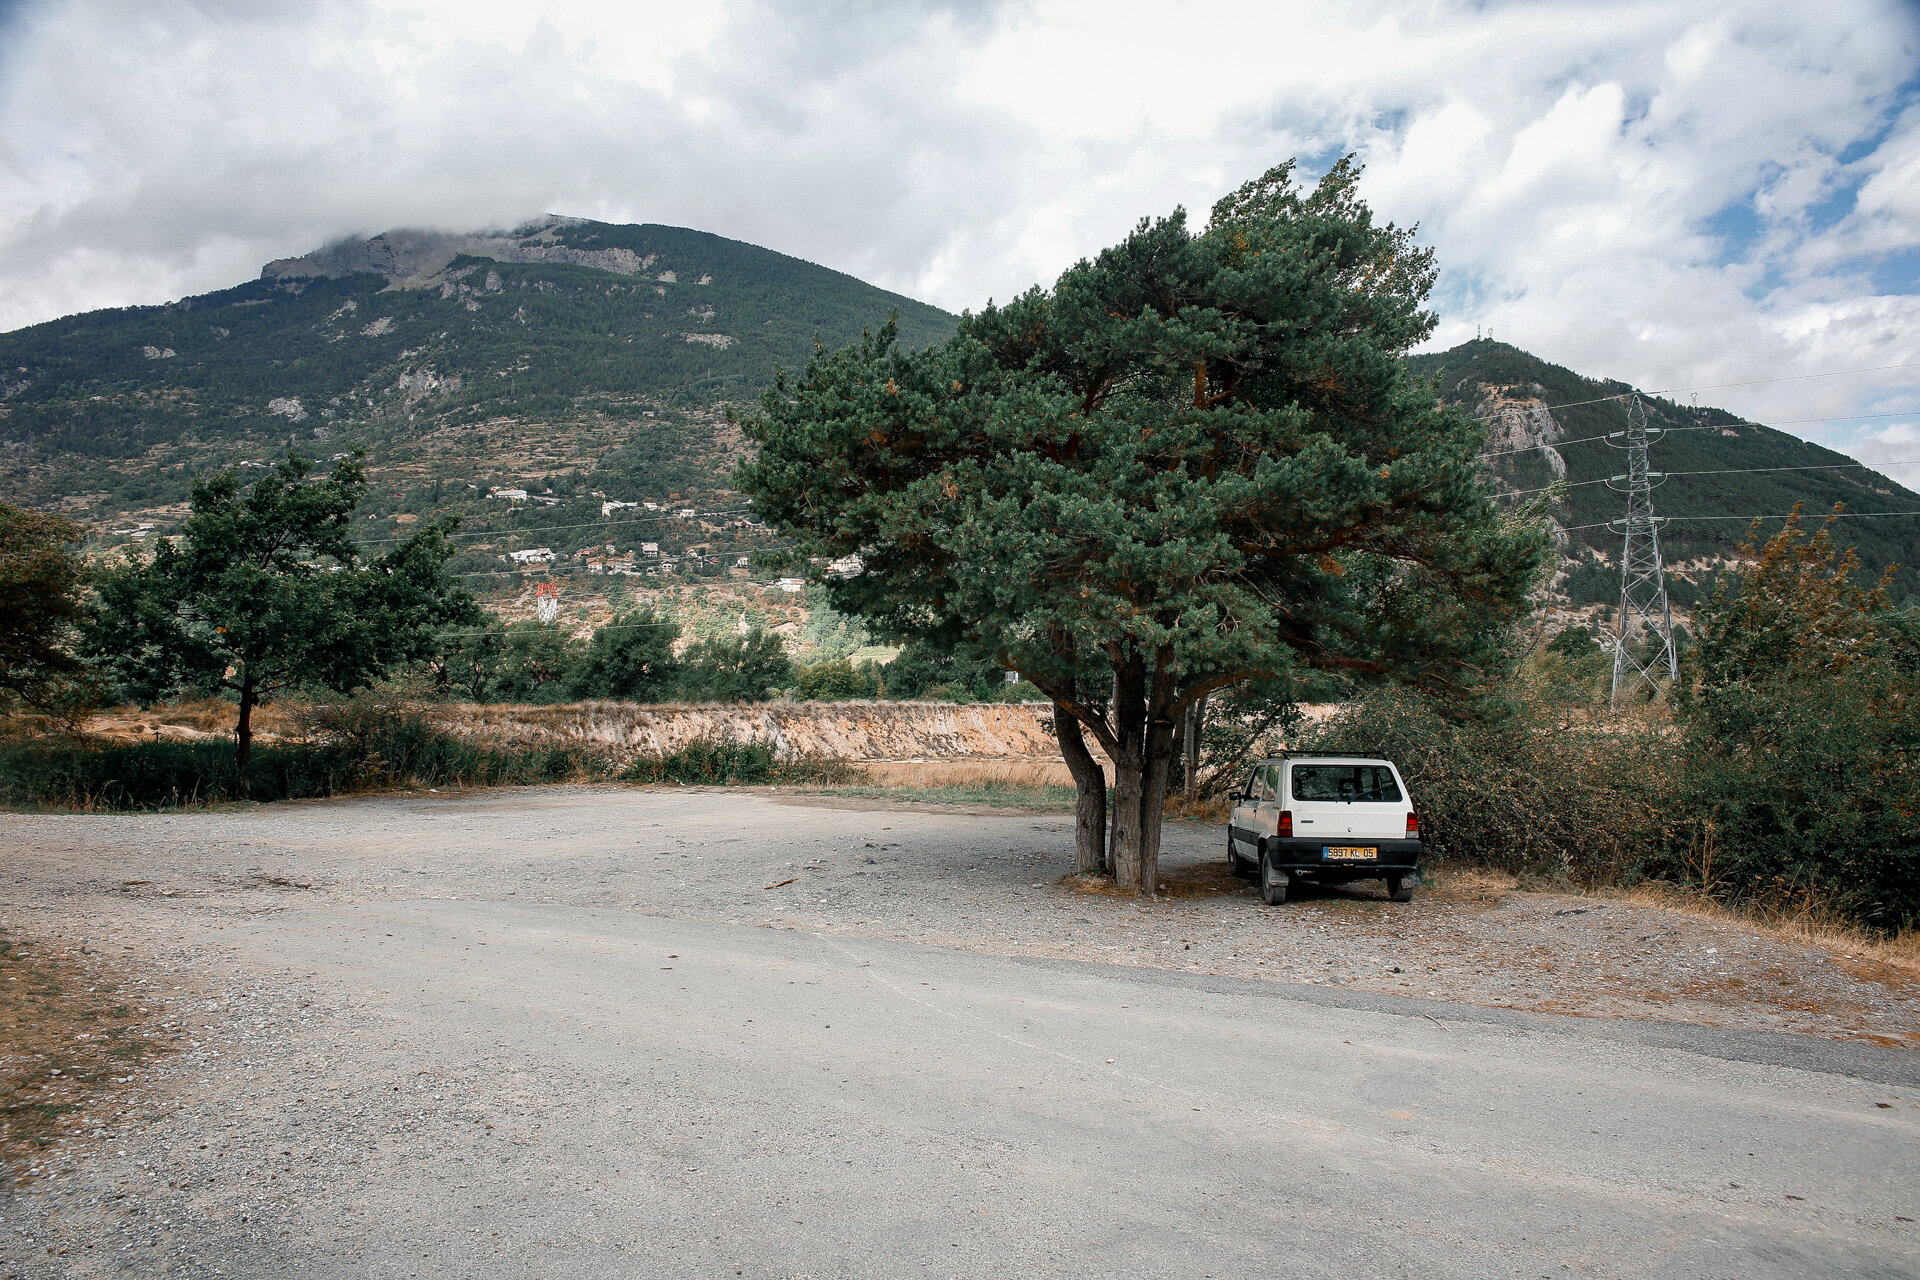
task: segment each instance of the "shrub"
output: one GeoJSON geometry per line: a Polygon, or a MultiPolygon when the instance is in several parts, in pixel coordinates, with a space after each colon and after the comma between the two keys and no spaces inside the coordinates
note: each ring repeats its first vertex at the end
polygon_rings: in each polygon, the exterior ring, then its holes
{"type": "Polygon", "coordinates": [[[797,698],[808,701],[843,701],[853,699],[873,699],[878,693],[878,683],[872,665],[864,663],[857,667],[849,660],[843,659],[799,667],[795,674],[794,692],[797,698]]]}
{"type": "Polygon", "coordinates": [[[763,740],[740,743],[711,739],[697,740],[664,757],[644,757],[637,760],[619,775],[621,780],[651,783],[678,783],[690,785],[743,785],[777,783],[821,783],[842,781],[852,773],[846,766],[832,762],[780,760],[771,744],[763,740]]]}
{"type": "Polygon", "coordinates": [[[146,810],[190,807],[247,796],[258,801],[323,797],[398,786],[435,787],[525,784],[604,778],[612,772],[610,762],[574,747],[503,748],[471,743],[447,734],[408,711],[360,704],[314,710],[304,717],[307,740],[263,747],[254,753],[247,772],[250,787],[243,791],[231,747],[224,741],[107,745],[75,739],[28,739],[0,746],[0,803],[9,807],[99,810],[146,810]]]}
{"type": "Polygon", "coordinates": [[[1563,876],[1581,883],[1630,882],[1645,875],[1648,852],[1667,840],[1676,745],[1646,720],[1599,726],[1573,715],[1523,678],[1477,720],[1449,721],[1423,696],[1401,688],[1376,688],[1361,695],[1337,717],[1299,736],[1298,750],[1376,753],[1394,761],[1404,775],[1421,819],[1423,832],[1436,857],[1515,871],[1563,876]]]}

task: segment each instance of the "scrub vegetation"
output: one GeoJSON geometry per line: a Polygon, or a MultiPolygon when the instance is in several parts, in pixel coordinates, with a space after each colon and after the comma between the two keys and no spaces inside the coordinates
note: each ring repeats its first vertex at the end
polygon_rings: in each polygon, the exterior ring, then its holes
{"type": "Polygon", "coordinates": [[[1526,657],[1513,675],[1491,687],[1473,714],[1461,717],[1411,691],[1378,688],[1361,692],[1338,717],[1299,736],[1300,749],[1373,750],[1396,760],[1413,788],[1431,844],[1449,862],[1543,875],[1584,885],[1671,884],[1765,916],[1839,920],[1891,935],[1920,925],[1920,613],[1891,609],[1885,587],[1863,587],[1854,555],[1837,551],[1826,528],[1808,531],[1797,519],[1769,539],[1753,532],[1738,550],[1752,568],[1726,580],[1696,614],[1696,633],[1675,688],[1614,713],[1606,706],[1612,658],[1578,630],[1526,657]]]}

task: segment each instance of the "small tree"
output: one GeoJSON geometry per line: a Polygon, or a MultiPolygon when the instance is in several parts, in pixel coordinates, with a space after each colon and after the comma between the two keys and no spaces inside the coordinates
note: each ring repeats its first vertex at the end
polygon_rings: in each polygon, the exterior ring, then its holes
{"type": "Polygon", "coordinates": [[[791,683],[795,670],[779,635],[755,628],[744,636],[723,636],[696,642],[682,654],[681,694],[692,701],[767,701],[774,689],[791,683]]]}
{"type": "Polygon", "coordinates": [[[504,628],[498,660],[486,696],[493,701],[547,704],[562,702],[569,698],[569,681],[584,647],[557,624],[523,619],[504,628]]]}
{"type": "Polygon", "coordinates": [[[838,701],[875,698],[878,692],[878,682],[871,664],[863,663],[857,667],[848,659],[843,658],[836,661],[825,661],[798,667],[794,679],[794,695],[803,701],[838,701]]]}
{"type": "Polygon", "coordinates": [[[1920,771],[1920,683],[1913,659],[1911,616],[1890,612],[1885,578],[1872,589],[1857,583],[1858,557],[1834,546],[1827,526],[1809,534],[1796,511],[1783,529],[1762,543],[1757,522],[1739,551],[1752,567],[1726,577],[1695,616],[1697,639],[1676,692],[1676,705],[1688,734],[1685,777],[1690,812],[1697,816],[1694,838],[1665,873],[1702,884],[1715,894],[1779,905],[1810,901],[1890,932],[1920,921],[1920,771]]]}
{"type": "Polygon", "coordinates": [[[85,532],[71,521],[50,514],[24,510],[0,502],[0,712],[18,703],[39,707],[50,705],[81,678],[85,669],[72,650],[75,626],[85,614],[82,598],[83,563],[74,548],[85,532]]]}
{"type": "Polygon", "coordinates": [[[679,623],[659,617],[651,607],[616,614],[609,624],[596,630],[586,648],[577,658],[567,681],[575,698],[601,698],[656,702],[670,695],[681,672],[672,650],[681,630],[679,623]]]}
{"type": "Polygon", "coordinates": [[[442,528],[431,524],[372,561],[362,560],[350,533],[352,513],[368,486],[357,454],[320,480],[307,480],[313,463],[292,455],[249,488],[232,469],[196,482],[178,544],[162,540],[149,563],[128,563],[103,575],[88,644],[124,687],[150,699],[181,688],[224,690],[237,700],[235,760],[244,792],[251,748],[253,710],[291,686],[312,685],[343,693],[367,686],[406,662],[423,660],[435,653],[442,628],[475,626],[482,618],[469,593],[450,582],[444,567],[452,552],[442,528]]]}
{"type": "Polygon", "coordinates": [[[798,381],[781,378],[745,429],[761,446],[735,482],[812,557],[861,556],[864,571],[824,582],[832,603],[888,637],[965,643],[1023,675],[1054,701],[1060,746],[1078,785],[1077,866],[1101,866],[1105,781],[1083,738],[1089,733],[1115,766],[1111,862],[1120,883],[1152,892],[1169,769],[1186,709],[1218,690],[1311,668],[1398,680],[1460,696],[1506,658],[1503,632],[1522,611],[1546,542],[1536,523],[1503,521],[1477,475],[1482,426],[1409,375],[1404,356],[1435,324],[1423,307],[1435,269],[1406,231],[1376,224],[1355,191],[1358,169],[1344,160],[1304,193],[1285,164],[1219,202],[1205,230],[1189,231],[1184,213],[1142,223],[1125,241],[1006,306],[967,316],[945,346],[912,353],[898,349],[892,325],[847,351],[819,354],[798,381]]]}

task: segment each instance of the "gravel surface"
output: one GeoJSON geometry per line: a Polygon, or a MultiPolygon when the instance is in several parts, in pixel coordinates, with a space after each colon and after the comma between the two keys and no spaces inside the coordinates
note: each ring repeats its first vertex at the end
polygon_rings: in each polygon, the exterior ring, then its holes
{"type": "MultiPolygon", "coordinates": [[[[89,955],[100,988],[122,984],[133,1031],[171,1050],[104,1092],[5,1198],[5,1274],[746,1275],[1097,1273],[1055,1254],[965,1254],[966,1264],[930,1264],[926,1232],[952,1234],[952,1221],[909,1210],[916,1263],[895,1269],[885,1240],[839,1241],[842,1263],[807,1265],[773,1243],[715,1246],[699,1179],[755,1165],[810,1170],[828,1147],[863,1171],[873,1160],[959,1162],[955,1195],[990,1217],[978,1183],[1007,1159],[987,1120],[1007,1105],[988,1100],[959,1132],[889,1133],[876,1151],[852,1142],[869,1110],[818,1112],[809,1094],[785,1121],[760,1109],[793,1079],[777,1071],[732,1112],[691,1087],[716,1043],[674,1022],[655,1064],[622,1038],[634,995],[572,996],[635,966],[636,937],[668,1003],[695,962],[674,947],[741,955],[724,981],[795,986],[794,999],[826,999],[850,970],[885,964],[929,976],[891,980],[886,1001],[954,980],[948,947],[1036,981],[1078,969],[1009,968],[995,956],[1138,967],[1144,993],[1108,1013],[1172,1003],[1140,1043],[1171,1035],[1195,1001],[1246,1001],[1311,983],[1335,1003],[1286,1016],[1340,1044],[1378,1040],[1367,999],[1418,996],[1424,1020],[1456,1037],[1534,1035],[1533,1023],[1487,1021],[1503,1008],[1810,1035],[1880,1054],[1920,1043],[1920,996],[1897,973],[1730,924],[1596,898],[1501,892],[1474,877],[1447,878],[1402,906],[1365,884],[1268,909],[1226,874],[1217,829],[1169,829],[1166,897],[1147,903],[1105,894],[1069,878],[1071,818],[930,811],[920,806],[691,789],[561,788],[376,798],[164,815],[7,815],[0,875],[0,928],[89,955]],[[675,1262],[639,1264],[631,1223],[617,1230],[609,1159],[643,1182],[675,1262]],[[656,1137],[636,1156],[603,1128],[636,1109],[656,1137]],[[558,973],[544,992],[539,968],[558,954],[603,957],[608,972],[558,973]],[[434,1208],[432,1230],[392,1219],[394,1203],[434,1208]],[[574,1053],[603,1055],[585,1086],[574,1053]],[[558,1037],[522,1043],[522,1024],[558,1037]]],[[[1865,1195],[1795,1226],[1782,1268],[1723,1271],[1639,1260],[1645,1274],[1911,1274],[1911,1217],[1865,1195]]],[[[1834,1139],[1867,1179],[1917,1180],[1875,1162],[1883,1139],[1911,1155],[1920,1099],[1897,1054],[1824,1069],[1878,1083],[1824,1084],[1815,1117],[1858,1107],[1884,1129],[1834,1139]]],[[[1445,1274],[1516,1274],[1524,1234],[1570,1229],[1551,1214],[1484,1227],[1504,1244],[1476,1262],[1444,1251],[1420,1255],[1445,1274]]],[[[861,1057],[805,1063],[848,1087],[890,1046],[881,1019],[861,1057]]],[[[758,1072],[819,1029],[789,1027],[733,1065],[758,1072]]],[[[1533,1137],[1437,1176],[1467,1182],[1513,1163],[1533,1137]]],[[[1056,998],[1020,987],[980,995],[969,1016],[988,1026],[1005,1003],[1056,998]]],[[[1845,1181],[1838,1173],[1748,1210],[1763,1220],[1845,1181]]],[[[882,1016],[865,996],[819,1015],[846,1028],[882,1016]]],[[[714,976],[692,1021],[746,997],[714,976]]],[[[1130,1274],[1190,1274],[1120,1252],[1107,1261],[1130,1274]]],[[[1675,1233],[1700,1207],[1672,1200],[1650,1215],[1675,1233]]],[[[1146,1116],[1101,1150],[1123,1149],[1165,1121],[1146,1116]]],[[[1158,1084],[1155,1105],[1206,1114],[1221,1095],[1175,1104],[1158,1084]]],[[[1241,1039],[1246,1015],[1222,1007],[1219,1042],[1241,1039]]],[[[1748,1171],[1717,1194],[1743,1202],[1760,1174],[1748,1171]]],[[[1213,1274],[1246,1274],[1253,1260],[1227,1252],[1213,1274]]],[[[1624,1273],[1627,1255],[1598,1255],[1592,1274],[1624,1273]]],[[[1672,1195],[1708,1175],[1691,1168],[1660,1185],[1672,1195]]],[[[1382,1177],[1376,1153],[1339,1176],[1382,1177]]],[[[1411,1255],[1381,1255],[1377,1274],[1411,1268],[1411,1255]]],[[[1595,1041],[1579,1054],[1626,1054],[1625,1041],[1595,1041]]],[[[1494,1052],[1461,1070],[1515,1069],[1494,1052]]],[[[1626,1101],[1594,1124],[1630,1127],[1626,1101]]],[[[1713,1139],[1761,1152],[1745,1130],[1713,1139]]],[[[1273,1273],[1320,1274],[1299,1257],[1273,1273]]],[[[954,1107],[985,1087],[966,1076],[954,1107]]],[[[1774,1100],[1776,1120],[1806,1102],[1774,1100]]]]}

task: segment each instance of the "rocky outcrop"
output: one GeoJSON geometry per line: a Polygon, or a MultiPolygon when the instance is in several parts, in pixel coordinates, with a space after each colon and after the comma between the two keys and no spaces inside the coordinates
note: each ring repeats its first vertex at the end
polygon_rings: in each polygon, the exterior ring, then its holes
{"type": "Polygon", "coordinates": [[[1565,438],[1565,432],[1542,400],[1536,395],[1515,396],[1510,388],[1483,387],[1483,396],[1475,412],[1487,421],[1486,453],[1510,455],[1517,451],[1529,451],[1544,459],[1557,479],[1564,479],[1568,471],[1564,458],[1557,449],[1549,447],[1565,438]]]}
{"type": "MultiPolygon", "coordinates": [[[[1499,387],[1482,384],[1482,396],[1474,411],[1488,423],[1484,450],[1488,456],[1488,470],[1499,478],[1510,458],[1535,457],[1543,460],[1555,481],[1566,479],[1568,471],[1564,456],[1553,445],[1565,439],[1565,432],[1546,405],[1537,384],[1521,387],[1499,387]]],[[[1570,540],[1560,519],[1549,514],[1549,530],[1556,545],[1564,551],[1570,540]]]]}

